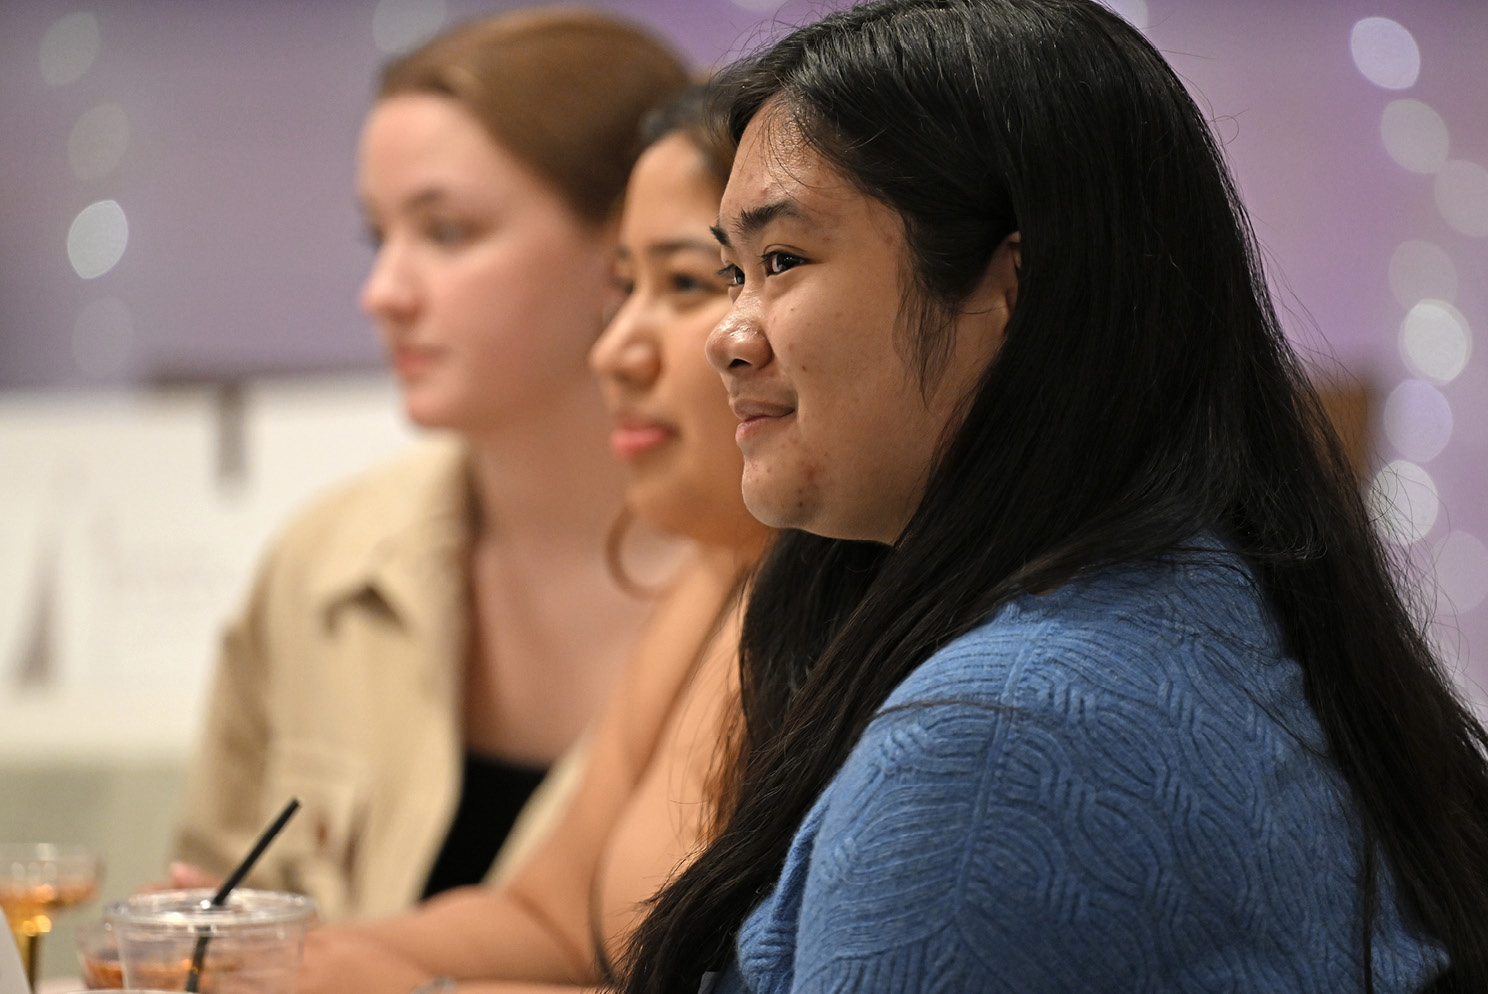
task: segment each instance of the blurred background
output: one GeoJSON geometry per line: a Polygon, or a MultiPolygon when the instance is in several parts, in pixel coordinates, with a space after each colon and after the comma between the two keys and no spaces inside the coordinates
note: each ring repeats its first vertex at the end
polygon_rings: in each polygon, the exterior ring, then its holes
{"type": "MultiPolygon", "coordinates": [[[[309,494],[404,445],[410,437],[355,294],[370,259],[353,197],[353,145],[381,62],[453,21],[517,4],[452,0],[4,0],[0,27],[0,839],[90,842],[107,850],[110,896],[158,878],[222,618],[234,607],[265,538],[309,494]]],[[[1363,478],[1383,529],[1421,585],[1420,607],[1453,674],[1478,702],[1488,698],[1488,359],[1473,344],[1488,325],[1488,116],[1483,113],[1488,4],[1471,0],[1110,0],[1166,54],[1214,121],[1250,210],[1289,333],[1354,417],[1363,478]]],[[[800,0],[592,0],[663,32],[704,71],[835,5],[800,0]]],[[[69,940],[58,935],[46,958],[51,972],[71,970],[69,940]]]]}

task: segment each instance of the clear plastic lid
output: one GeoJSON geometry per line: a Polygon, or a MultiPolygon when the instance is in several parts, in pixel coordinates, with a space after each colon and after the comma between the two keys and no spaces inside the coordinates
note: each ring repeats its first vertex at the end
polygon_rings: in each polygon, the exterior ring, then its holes
{"type": "Polygon", "coordinates": [[[237,934],[260,927],[277,928],[289,925],[307,925],[317,908],[312,898],[284,892],[236,888],[221,907],[210,904],[214,891],[203,888],[139,894],[111,904],[105,909],[105,919],[117,929],[139,929],[157,933],[182,932],[211,935],[229,932],[237,934]]]}

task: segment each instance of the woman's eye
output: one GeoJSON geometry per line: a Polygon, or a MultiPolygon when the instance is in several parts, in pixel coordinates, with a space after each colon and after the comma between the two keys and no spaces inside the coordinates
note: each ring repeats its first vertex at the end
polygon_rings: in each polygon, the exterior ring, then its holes
{"type": "Polygon", "coordinates": [[[426,229],[426,235],[435,244],[447,246],[457,245],[467,240],[469,236],[469,227],[461,223],[452,221],[435,220],[429,223],[426,229]]]}
{"type": "Polygon", "coordinates": [[[785,252],[770,252],[760,257],[766,275],[779,275],[805,262],[801,257],[785,252]]]}
{"type": "Polygon", "coordinates": [[[669,280],[672,292],[684,295],[706,294],[710,295],[722,292],[726,287],[707,275],[689,272],[684,273],[680,272],[672,275],[669,280]]]}
{"type": "Polygon", "coordinates": [[[723,279],[726,285],[731,288],[743,287],[744,283],[744,276],[742,271],[738,266],[731,264],[727,264],[717,271],[717,276],[723,279]]]}

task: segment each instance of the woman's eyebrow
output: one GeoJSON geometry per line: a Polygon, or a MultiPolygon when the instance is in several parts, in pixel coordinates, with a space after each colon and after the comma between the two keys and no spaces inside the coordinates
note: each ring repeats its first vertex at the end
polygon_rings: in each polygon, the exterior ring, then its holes
{"type": "Polygon", "coordinates": [[[784,198],[756,207],[744,208],[735,221],[726,225],[721,216],[718,224],[710,229],[721,246],[728,247],[732,245],[728,229],[732,230],[734,238],[744,239],[754,235],[771,222],[782,217],[788,217],[805,220],[806,215],[794,198],[784,198]]]}
{"type": "Polygon", "coordinates": [[[710,242],[700,238],[685,238],[662,241],[643,246],[644,253],[655,256],[669,255],[678,252],[693,251],[716,255],[715,250],[717,246],[710,242]]]}

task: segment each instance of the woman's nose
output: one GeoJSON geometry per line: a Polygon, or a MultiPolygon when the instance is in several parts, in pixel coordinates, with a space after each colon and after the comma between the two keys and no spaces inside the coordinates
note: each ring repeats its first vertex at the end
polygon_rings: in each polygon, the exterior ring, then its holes
{"type": "Polygon", "coordinates": [[[384,244],[377,252],[360,292],[360,304],[364,312],[373,318],[385,320],[405,317],[416,305],[416,291],[413,279],[401,254],[395,247],[384,244]]]}
{"type": "Polygon", "coordinates": [[[592,371],[602,377],[608,377],[633,386],[642,386],[653,382],[661,373],[660,353],[654,336],[649,331],[650,320],[643,296],[632,293],[620,307],[590,351],[589,362],[592,371]]]}
{"type": "Polygon", "coordinates": [[[750,368],[757,369],[769,364],[773,355],[767,337],[763,334],[759,322],[750,310],[737,303],[710,333],[704,349],[709,363],[720,373],[738,373],[750,368]]]}

